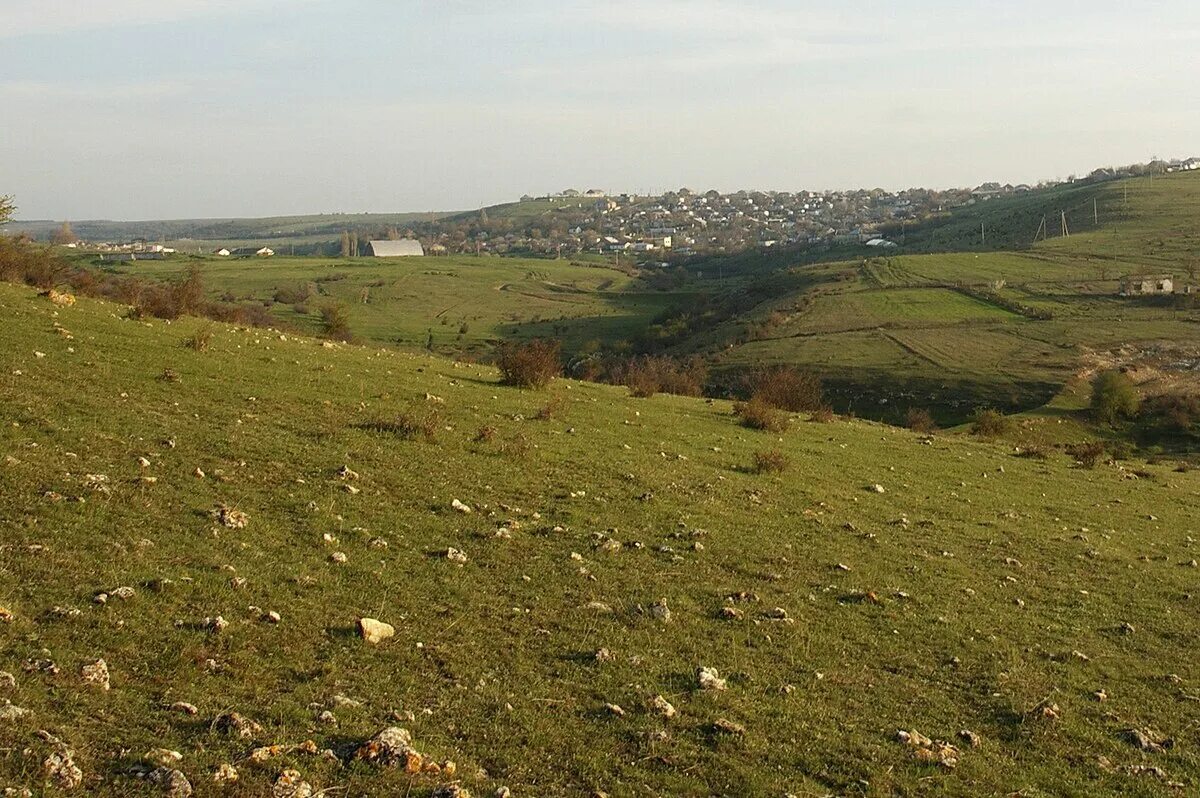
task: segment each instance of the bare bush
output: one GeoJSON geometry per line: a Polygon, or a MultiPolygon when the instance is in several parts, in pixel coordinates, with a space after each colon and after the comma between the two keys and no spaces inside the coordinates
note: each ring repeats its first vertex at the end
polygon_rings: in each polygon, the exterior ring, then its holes
{"type": "Polygon", "coordinates": [[[1098,441],[1075,444],[1067,447],[1067,453],[1083,467],[1090,469],[1095,468],[1103,457],[1106,451],[1105,443],[1098,441]]]}
{"type": "Polygon", "coordinates": [[[753,397],[748,401],[735,404],[734,412],[740,419],[743,426],[753,429],[772,432],[783,432],[787,426],[787,418],[783,413],[758,397],[753,397]]]}
{"type": "Polygon", "coordinates": [[[536,339],[524,343],[508,342],[498,348],[497,363],[504,384],[527,388],[541,389],[563,372],[560,354],[560,344],[556,341],[545,339],[536,339]]]}
{"type": "Polygon", "coordinates": [[[928,434],[937,430],[937,425],[929,411],[923,408],[917,408],[913,407],[908,409],[905,419],[905,423],[908,428],[916,432],[928,434]]]}
{"type": "Polygon", "coordinates": [[[754,473],[762,474],[767,473],[779,473],[785,471],[790,465],[790,460],[785,454],[778,450],[766,450],[757,452],[753,456],[753,464],[752,469],[754,473]]]}
{"type": "Polygon", "coordinates": [[[995,438],[1008,434],[1012,431],[1013,425],[1010,419],[994,409],[982,409],[976,413],[972,428],[972,433],[978,436],[986,438],[995,438]]]}
{"type": "Polygon", "coordinates": [[[184,340],[184,346],[198,352],[203,352],[208,350],[212,339],[214,330],[212,323],[207,323],[200,327],[195,333],[184,340]]]}
{"type": "Polygon", "coordinates": [[[778,366],[757,371],[750,375],[749,382],[751,396],[756,397],[774,407],[791,412],[810,411],[824,407],[823,388],[820,378],[790,366],[778,366]]]}

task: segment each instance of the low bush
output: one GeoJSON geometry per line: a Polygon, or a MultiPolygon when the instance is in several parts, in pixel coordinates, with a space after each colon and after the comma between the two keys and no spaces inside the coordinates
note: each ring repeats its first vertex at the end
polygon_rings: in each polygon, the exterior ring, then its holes
{"type": "Polygon", "coordinates": [[[211,322],[202,326],[191,336],[184,340],[184,346],[198,352],[203,352],[208,350],[213,336],[213,326],[211,322]]]}
{"type": "Polygon", "coordinates": [[[423,439],[431,443],[436,440],[438,431],[442,425],[440,412],[434,408],[415,406],[400,414],[393,420],[378,420],[366,425],[372,430],[394,434],[406,440],[423,439]]]}
{"type": "Polygon", "coordinates": [[[537,411],[534,417],[538,420],[544,421],[559,418],[563,415],[565,408],[565,404],[561,395],[554,395],[542,406],[537,411]]]}
{"type": "Polygon", "coordinates": [[[752,471],[759,474],[784,472],[789,466],[790,462],[787,456],[779,450],[767,450],[754,453],[752,471]]]}
{"type": "Polygon", "coordinates": [[[790,366],[778,366],[754,372],[749,378],[750,395],[757,398],[773,407],[791,412],[811,411],[820,409],[824,407],[822,382],[816,376],[799,370],[790,366]]]}
{"type": "Polygon", "coordinates": [[[1096,422],[1112,425],[1123,419],[1134,417],[1138,412],[1140,400],[1136,387],[1127,375],[1119,371],[1110,370],[1097,374],[1092,383],[1091,410],[1096,422]]]}
{"type": "Polygon", "coordinates": [[[352,340],[352,334],[349,324],[349,316],[345,307],[339,304],[332,303],[326,305],[321,308],[322,327],[324,336],[333,340],[346,342],[352,340]]]}
{"type": "Polygon", "coordinates": [[[930,412],[923,408],[917,408],[913,407],[908,409],[905,419],[906,426],[913,431],[926,434],[937,431],[937,426],[930,412]]]}
{"type": "Polygon", "coordinates": [[[556,341],[544,339],[536,339],[524,343],[510,342],[500,345],[497,355],[497,365],[501,373],[501,380],[504,384],[526,388],[541,389],[563,372],[560,353],[560,344],[556,341]]]}
{"type": "Polygon", "coordinates": [[[497,433],[496,428],[489,425],[484,425],[478,429],[473,439],[476,443],[489,443],[494,439],[497,433]]]}
{"type": "Polygon", "coordinates": [[[828,407],[821,407],[812,411],[810,415],[810,421],[814,423],[831,423],[836,420],[836,416],[832,409],[828,407]]]}
{"type": "Polygon", "coordinates": [[[995,438],[1009,434],[1013,428],[1013,422],[1008,417],[997,411],[989,408],[980,410],[975,414],[971,432],[978,436],[986,438],[995,438]]]}
{"type": "Polygon", "coordinates": [[[748,401],[735,404],[734,413],[740,418],[742,425],[748,428],[772,432],[783,432],[787,426],[787,418],[783,413],[760,398],[753,397],[748,401]]]}
{"type": "Polygon", "coordinates": [[[1066,448],[1067,453],[1082,466],[1089,469],[1094,468],[1101,460],[1106,451],[1106,447],[1103,442],[1095,441],[1084,443],[1074,444],[1066,448]]]}

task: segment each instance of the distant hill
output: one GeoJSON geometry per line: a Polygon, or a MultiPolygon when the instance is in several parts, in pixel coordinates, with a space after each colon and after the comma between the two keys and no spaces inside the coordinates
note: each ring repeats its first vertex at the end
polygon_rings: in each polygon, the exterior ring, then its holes
{"type": "MultiPolygon", "coordinates": [[[[202,248],[209,244],[227,246],[255,243],[261,246],[284,246],[336,241],[342,231],[351,228],[373,228],[386,229],[439,219],[451,214],[433,212],[429,213],[404,213],[324,214],[255,218],[231,218],[125,221],[91,220],[71,221],[72,229],[79,238],[90,241],[124,242],[138,239],[175,245],[185,249],[202,248]]],[[[41,240],[47,240],[61,227],[62,221],[41,220],[37,221],[13,221],[0,228],[0,233],[8,235],[25,232],[41,240]]]]}

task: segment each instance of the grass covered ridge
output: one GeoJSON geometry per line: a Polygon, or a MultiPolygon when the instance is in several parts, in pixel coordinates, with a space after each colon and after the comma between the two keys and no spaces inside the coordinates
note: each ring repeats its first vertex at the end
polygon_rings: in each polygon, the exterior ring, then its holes
{"type": "Polygon", "coordinates": [[[795,413],[783,433],[743,428],[727,402],[660,396],[637,401],[622,388],[556,380],[545,393],[501,386],[493,369],[215,324],[204,352],[184,345],[206,322],[129,321],[121,307],[86,299],[59,309],[30,289],[0,284],[0,525],[0,602],[13,617],[0,627],[0,669],[16,677],[2,697],[29,714],[0,723],[0,786],[43,788],[44,729],[73,748],[87,795],[157,794],[128,773],[151,747],[173,748],[199,794],[217,794],[211,775],[228,762],[242,777],[221,795],[264,795],[286,767],[316,786],[358,795],[427,795],[450,779],[482,796],[505,784],[519,795],[772,795],[1158,794],[1173,780],[1194,791],[1200,764],[1195,557],[1200,476],[1163,465],[1080,469],[1062,455],[1024,459],[1004,445],[920,434],[861,421],[816,424],[795,413]],[[420,751],[458,763],[456,776],[413,776],[350,759],[346,752],[391,724],[409,728],[420,751]],[[958,763],[896,739],[900,728],[954,744],[958,763]],[[222,733],[213,720],[235,710],[263,726],[251,740],[222,733]],[[362,615],[395,625],[396,637],[371,647],[354,633],[362,615]],[[439,422],[411,440],[386,427],[418,412],[439,422]],[[110,691],[82,683],[81,667],[103,657],[111,673],[110,691]],[[247,527],[230,529],[211,516],[220,505],[246,513],[247,527]],[[1155,754],[1139,749],[1130,729],[1175,742],[1155,754]],[[717,668],[726,690],[699,690],[698,668],[717,668]],[[787,470],[755,473],[756,453],[780,455],[787,470]],[[93,596],[125,585],[135,595],[97,605],[93,596]],[[341,757],[336,761],[292,747],[309,739],[341,757]],[[254,765],[249,752],[274,743],[288,747],[254,765]],[[195,718],[168,709],[177,700],[197,705],[195,718]],[[229,623],[219,634],[204,623],[219,615],[229,623]],[[977,748],[957,736],[962,729],[980,735],[977,748]],[[658,695],[678,712],[664,719],[658,695]]]}

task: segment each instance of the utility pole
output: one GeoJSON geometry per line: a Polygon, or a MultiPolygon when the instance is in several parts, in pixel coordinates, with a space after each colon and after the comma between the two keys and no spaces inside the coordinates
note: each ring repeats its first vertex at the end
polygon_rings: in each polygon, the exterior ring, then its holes
{"type": "Polygon", "coordinates": [[[1066,215],[1065,210],[1061,210],[1061,221],[1062,237],[1069,237],[1070,235],[1068,227],[1066,215]]]}
{"type": "Polygon", "coordinates": [[[986,245],[986,239],[985,226],[983,222],[981,222],[981,245],[986,245]]]}
{"type": "Polygon", "coordinates": [[[1040,236],[1045,240],[1045,235],[1047,223],[1047,218],[1044,214],[1033,239],[1035,243],[1040,236]]]}
{"type": "Polygon", "coordinates": [[[1097,198],[1093,197],[1094,222],[1098,228],[1098,203],[1097,198]]]}

